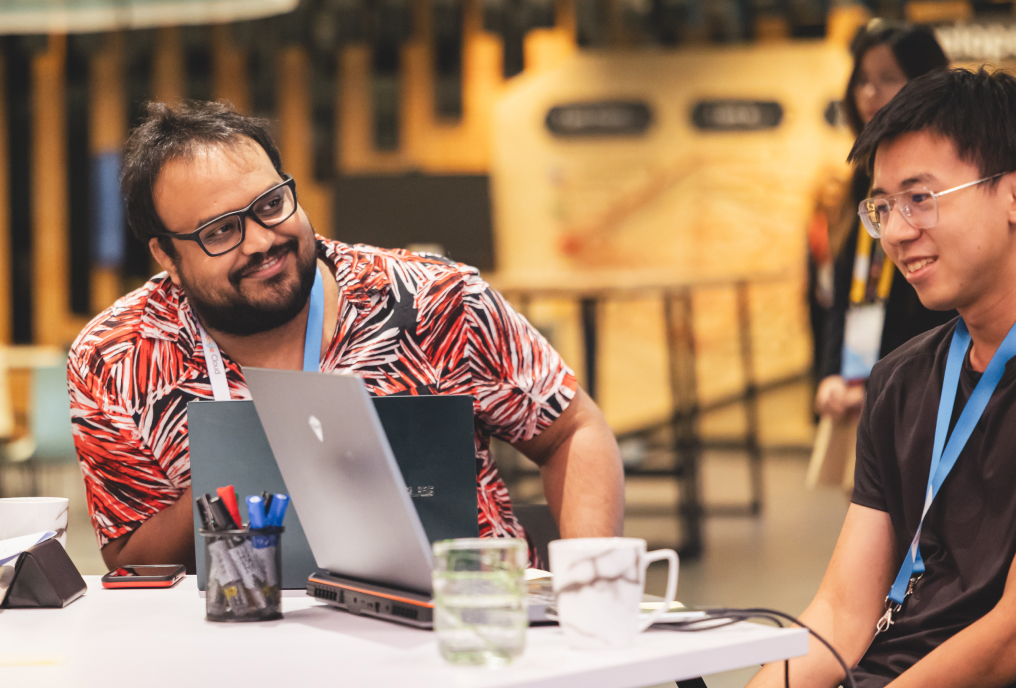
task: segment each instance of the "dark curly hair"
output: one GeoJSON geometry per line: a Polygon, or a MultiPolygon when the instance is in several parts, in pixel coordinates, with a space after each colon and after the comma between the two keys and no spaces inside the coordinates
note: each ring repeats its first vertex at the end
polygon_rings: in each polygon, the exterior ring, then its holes
{"type": "Polygon", "coordinates": [[[271,137],[267,121],[241,115],[226,104],[216,102],[186,101],[173,108],[158,102],[145,103],[143,120],[131,133],[126,143],[121,178],[121,192],[124,198],[126,219],[135,236],[147,247],[151,238],[159,237],[161,248],[172,257],[176,255],[171,239],[159,235],[167,231],[156,211],[154,199],[154,185],[161,170],[168,161],[193,154],[196,148],[209,144],[241,145],[244,139],[249,139],[264,149],[277,172],[282,175],[281,156],[271,137]]]}

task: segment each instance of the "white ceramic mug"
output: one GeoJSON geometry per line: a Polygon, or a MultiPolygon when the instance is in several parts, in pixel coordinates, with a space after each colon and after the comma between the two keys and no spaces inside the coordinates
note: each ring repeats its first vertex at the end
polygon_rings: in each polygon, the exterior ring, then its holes
{"type": "Polygon", "coordinates": [[[66,548],[66,533],[68,522],[69,499],[60,497],[21,497],[17,498],[0,498],[0,540],[46,531],[56,531],[58,540],[66,548]]]}
{"type": "Polygon", "coordinates": [[[549,542],[549,553],[558,620],[571,646],[586,649],[623,647],[631,644],[638,633],[646,630],[675,600],[679,561],[676,551],[667,549],[647,552],[646,540],[634,538],[577,538],[549,542]],[[659,609],[647,614],[640,614],[640,605],[644,592],[646,571],[649,563],[665,559],[669,562],[665,602],[659,609]]]}

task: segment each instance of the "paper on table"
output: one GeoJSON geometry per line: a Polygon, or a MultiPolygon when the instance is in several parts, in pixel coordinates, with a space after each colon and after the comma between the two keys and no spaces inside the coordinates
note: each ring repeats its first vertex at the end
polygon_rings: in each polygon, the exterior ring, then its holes
{"type": "Polygon", "coordinates": [[[55,536],[56,531],[44,531],[36,533],[0,540],[0,566],[10,563],[24,551],[31,547],[55,536]]]}

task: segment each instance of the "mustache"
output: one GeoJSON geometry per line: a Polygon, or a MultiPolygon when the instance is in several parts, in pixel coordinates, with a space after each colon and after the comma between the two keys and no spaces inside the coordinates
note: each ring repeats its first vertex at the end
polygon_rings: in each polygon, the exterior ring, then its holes
{"type": "Polygon", "coordinates": [[[253,255],[243,267],[235,271],[229,280],[234,286],[238,285],[240,280],[258,270],[266,263],[271,261],[289,252],[294,253],[298,250],[298,242],[295,238],[289,240],[282,244],[273,247],[266,252],[253,255]]]}

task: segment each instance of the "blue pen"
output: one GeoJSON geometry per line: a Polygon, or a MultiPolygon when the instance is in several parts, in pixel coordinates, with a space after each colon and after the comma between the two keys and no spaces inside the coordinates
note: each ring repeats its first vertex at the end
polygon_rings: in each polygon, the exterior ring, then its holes
{"type": "Polygon", "coordinates": [[[266,525],[276,527],[281,526],[290,500],[289,495],[279,493],[274,495],[266,519],[266,525]]]}
{"type": "Polygon", "coordinates": [[[258,530],[262,529],[266,526],[263,502],[262,497],[254,495],[246,498],[248,508],[249,526],[251,530],[258,530]]]}

